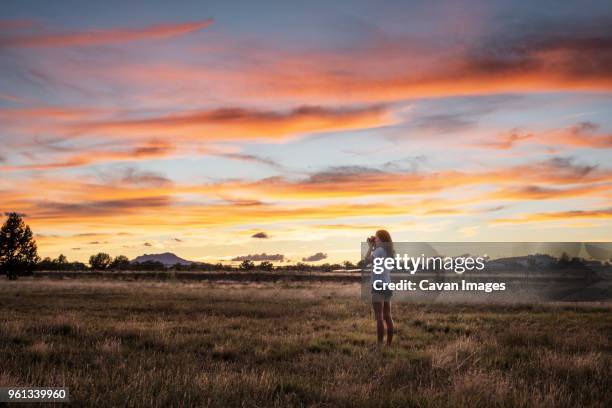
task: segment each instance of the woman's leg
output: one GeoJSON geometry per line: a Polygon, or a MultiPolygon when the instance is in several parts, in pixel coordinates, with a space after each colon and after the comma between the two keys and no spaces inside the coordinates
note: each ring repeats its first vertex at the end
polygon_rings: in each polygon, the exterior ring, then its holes
{"type": "Polygon", "coordinates": [[[372,302],[377,328],[377,334],[378,344],[382,344],[384,337],[384,333],[383,310],[383,302],[374,301],[372,302]]]}
{"type": "Polygon", "coordinates": [[[394,330],[394,326],[393,321],[391,314],[391,305],[390,301],[385,301],[383,307],[383,318],[387,326],[387,345],[390,346],[392,342],[394,330]]]}

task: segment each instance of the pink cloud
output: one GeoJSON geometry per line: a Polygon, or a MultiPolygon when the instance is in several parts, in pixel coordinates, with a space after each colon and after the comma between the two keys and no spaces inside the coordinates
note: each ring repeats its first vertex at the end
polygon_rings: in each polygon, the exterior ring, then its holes
{"type": "Polygon", "coordinates": [[[86,46],[98,45],[155,39],[165,39],[180,36],[203,29],[209,26],[214,21],[211,19],[201,21],[176,24],[160,24],[137,29],[127,28],[121,28],[64,33],[35,34],[25,35],[7,35],[0,37],[0,46],[5,47],[63,47],[86,46]]]}

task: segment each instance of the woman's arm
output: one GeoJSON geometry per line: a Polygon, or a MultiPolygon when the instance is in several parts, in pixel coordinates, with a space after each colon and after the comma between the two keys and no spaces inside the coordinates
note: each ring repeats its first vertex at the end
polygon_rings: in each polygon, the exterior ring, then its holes
{"type": "Polygon", "coordinates": [[[365,257],[365,260],[370,261],[372,261],[373,258],[372,253],[374,249],[374,244],[368,242],[369,247],[365,257]]]}

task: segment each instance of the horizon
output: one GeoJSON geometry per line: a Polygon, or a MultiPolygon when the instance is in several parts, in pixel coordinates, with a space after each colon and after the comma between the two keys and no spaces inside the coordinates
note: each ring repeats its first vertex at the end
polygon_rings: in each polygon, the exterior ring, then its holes
{"type": "MultiPolygon", "coordinates": [[[[610,257],[610,243],[597,243],[593,242],[585,243],[564,243],[560,242],[546,243],[525,242],[521,243],[493,243],[489,242],[485,244],[522,244],[523,248],[517,252],[517,247],[500,252],[499,248],[494,254],[483,254],[487,263],[503,260],[524,259],[531,257],[545,257],[561,261],[565,256],[569,260],[577,259],[583,261],[590,262],[594,261],[599,263],[603,266],[612,266],[612,257],[610,257]],[[581,244],[579,248],[565,246],[556,244],[581,244]],[[530,244],[544,244],[544,247],[535,248],[530,244]],[[589,249],[583,244],[592,244],[589,249]]],[[[168,255],[178,258],[182,262],[206,265],[222,264],[224,266],[238,266],[241,262],[246,260],[251,261],[255,265],[262,262],[268,262],[277,267],[303,265],[311,267],[318,267],[326,265],[335,266],[341,266],[347,262],[356,267],[360,261],[348,259],[337,262],[328,262],[326,258],[318,260],[278,259],[280,254],[268,254],[264,253],[240,256],[230,259],[220,259],[215,262],[196,261],[185,258],[173,252],[156,252],[150,253],[146,252],[127,260],[131,263],[137,263],[138,258],[157,257],[168,255]]],[[[444,258],[458,258],[475,255],[467,251],[458,255],[457,248],[451,253],[447,253],[440,255],[432,255],[444,258]]],[[[39,262],[56,262],[57,258],[46,257],[39,262]]],[[[167,267],[174,266],[156,259],[147,259],[146,261],[161,262],[167,267]]],[[[410,255],[404,251],[402,255],[396,253],[396,257],[403,258],[410,255]]],[[[69,263],[81,261],[66,259],[69,263]]],[[[461,242],[468,244],[478,244],[471,242],[461,242]]],[[[407,244],[405,241],[397,244],[407,244]]],[[[447,243],[431,243],[435,244],[449,244],[447,243]]],[[[96,253],[90,256],[100,254],[96,253]]]]}
{"type": "Polygon", "coordinates": [[[0,154],[0,212],[23,212],[34,233],[41,258],[64,254],[69,260],[85,262],[98,251],[133,258],[149,251],[170,252],[191,261],[215,263],[223,259],[264,253],[281,255],[293,262],[318,258],[317,264],[359,260],[360,244],[379,228],[389,229],[394,241],[539,241],[612,242],[612,73],[610,69],[612,12],[607,1],[584,4],[533,4],[529,2],[473,1],[468,4],[407,2],[382,8],[370,2],[309,3],[301,5],[277,3],[269,8],[247,3],[238,10],[226,4],[187,2],[176,4],[140,2],[78,5],[22,2],[4,4],[0,30],[0,112],[3,127],[0,154]]]}

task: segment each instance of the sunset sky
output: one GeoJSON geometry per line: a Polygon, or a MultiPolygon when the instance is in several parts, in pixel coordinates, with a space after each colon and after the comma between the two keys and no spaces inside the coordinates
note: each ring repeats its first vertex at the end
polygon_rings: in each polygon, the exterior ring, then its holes
{"type": "Polygon", "coordinates": [[[139,2],[3,1],[0,24],[0,212],[22,212],[35,233],[40,255],[85,261],[99,251],[130,256],[168,251],[190,260],[214,262],[248,254],[281,254],[292,263],[320,252],[328,255],[324,262],[359,259],[359,243],[383,226],[399,241],[612,241],[612,9],[609,2],[512,1],[424,2],[139,2]]]}

